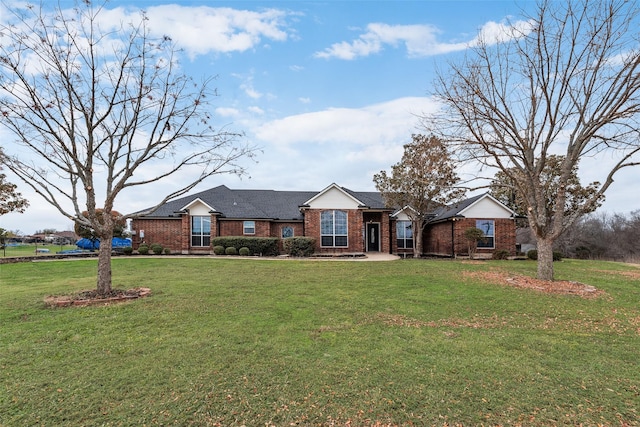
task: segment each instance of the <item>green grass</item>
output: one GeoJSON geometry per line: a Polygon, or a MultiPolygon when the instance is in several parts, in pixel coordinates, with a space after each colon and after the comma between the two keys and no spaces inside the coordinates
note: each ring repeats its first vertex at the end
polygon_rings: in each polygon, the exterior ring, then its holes
{"type": "Polygon", "coordinates": [[[76,245],[62,245],[44,244],[41,243],[37,244],[22,244],[15,246],[8,245],[4,248],[0,248],[0,258],[8,257],[13,257],[34,256],[41,257],[54,254],[59,251],[63,250],[78,249],[76,245]],[[48,249],[50,253],[36,253],[36,249],[48,249]]]}
{"type": "Polygon", "coordinates": [[[499,286],[469,278],[465,273],[500,269],[533,276],[535,262],[493,261],[476,264],[448,261],[349,262],[232,260],[134,257],[113,259],[114,285],[121,287],[150,286],[153,296],[121,305],[55,309],[44,307],[44,295],[69,293],[94,287],[96,260],[42,262],[0,265],[0,426],[44,425],[49,426],[129,426],[180,425],[209,426],[368,425],[640,425],[640,269],[615,263],[568,261],[556,264],[557,279],[581,281],[607,292],[596,300],[499,286]]]}

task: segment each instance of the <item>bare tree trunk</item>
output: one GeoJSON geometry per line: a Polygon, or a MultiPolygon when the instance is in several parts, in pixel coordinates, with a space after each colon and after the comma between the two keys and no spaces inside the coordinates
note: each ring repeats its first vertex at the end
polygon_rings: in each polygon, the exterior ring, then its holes
{"type": "Polygon", "coordinates": [[[544,239],[538,238],[537,243],[538,258],[537,263],[537,278],[543,280],[554,280],[553,252],[553,239],[544,239]]]}
{"type": "Polygon", "coordinates": [[[105,295],[111,292],[112,288],[112,268],[111,263],[112,241],[112,236],[105,237],[103,236],[100,242],[98,257],[97,287],[97,292],[102,295],[105,295]]]}
{"type": "Polygon", "coordinates": [[[424,226],[424,222],[420,220],[416,220],[414,223],[414,245],[413,258],[421,258],[423,251],[423,234],[422,236],[424,226]]]}

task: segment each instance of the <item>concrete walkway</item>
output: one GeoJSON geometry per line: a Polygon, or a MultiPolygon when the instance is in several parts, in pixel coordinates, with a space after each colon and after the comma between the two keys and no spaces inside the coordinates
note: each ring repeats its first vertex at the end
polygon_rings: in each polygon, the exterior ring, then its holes
{"type": "MultiPolygon", "coordinates": [[[[365,262],[392,261],[402,259],[398,256],[392,254],[377,252],[358,253],[353,256],[313,256],[306,258],[299,258],[284,256],[277,257],[237,256],[196,255],[183,255],[179,254],[165,255],[135,255],[130,258],[155,258],[159,259],[184,258],[188,258],[201,259],[205,258],[226,259],[278,260],[323,261],[348,261],[365,262]]],[[[24,257],[20,261],[36,262],[57,261],[69,261],[76,260],[97,259],[97,253],[91,256],[69,255],[62,257],[52,255],[37,257],[24,257]]],[[[15,260],[5,261],[5,258],[0,258],[0,264],[7,262],[15,262],[15,260]]],[[[117,258],[128,258],[128,256],[118,254],[117,258]]]]}
{"type": "Polygon", "coordinates": [[[389,261],[398,260],[401,258],[399,256],[386,253],[376,252],[368,252],[364,253],[360,253],[349,255],[341,254],[337,254],[333,256],[319,254],[308,258],[291,258],[289,259],[310,260],[317,260],[340,261],[357,261],[361,262],[384,261],[389,261]]]}
{"type": "Polygon", "coordinates": [[[391,254],[378,252],[367,252],[364,257],[357,258],[353,258],[354,261],[388,261],[399,260],[400,258],[399,256],[391,254]]]}

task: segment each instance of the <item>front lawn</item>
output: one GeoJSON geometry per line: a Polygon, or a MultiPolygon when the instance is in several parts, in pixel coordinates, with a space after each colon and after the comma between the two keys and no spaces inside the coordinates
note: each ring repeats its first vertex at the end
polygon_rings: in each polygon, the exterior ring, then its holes
{"type": "Polygon", "coordinates": [[[117,305],[52,309],[43,305],[45,295],[71,293],[95,287],[96,260],[54,261],[0,265],[0,426],[44,425],[49,426],[118,426],[191,425],[195,426],[384,425],[640,425],[640,268],[615,263],[567,260],[556,265],[557,279],[584,282],[605,292],[595,298],[553,294],[491,283],[482,272],[535,275],[535,263],[523,261],[462,262],[449,260],[376,262],[243,260],[203,258],[130,258],[113,259],[115,287],[150,287],[154,293],[149,297],[117,305]]]}

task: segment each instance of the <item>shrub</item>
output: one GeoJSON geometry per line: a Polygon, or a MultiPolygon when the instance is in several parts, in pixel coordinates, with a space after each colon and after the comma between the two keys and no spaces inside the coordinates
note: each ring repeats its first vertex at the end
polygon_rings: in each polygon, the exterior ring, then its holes
{"type": "Polygon", "coordinates": [[[509,251],[503,249],[501,250],[497,250],[493,252],[492,258],[495,260],[507,260],[510,254],[509,251]]]}
{"type": "Polygon", "coordinates": [[[169,248],[164,248],[164,254],[169,255],[171,254],[171,249],[169,248]]]}
{"type": "Polygon", "coordinates": [[[591,249],[585,246],[579,246],[575,248],[575,253],[577,258],[580,259],[590,259],[591,257],[591,249]]]}
{"type": "Polygon", "coordinates": [[[138,253],[142,255],[147,255],[149,252],[149,248],[147,245],[143,244],[144,245],[140,245],[138,249],[138,253]]]}
{"type": "Polygon", "coordinates": [[[285,253],[291,256],[298,257],[307,257],[312,255],[314,251],[315,247],[315,239],[307,237],[291,237],[283,240],[283,246],[285,253]]]}
{"type": "MultiPolygon", "coordinates": [[[[538,251],[534,249],[527,251],[527,258],[531,259],[532,260],[537,260],[538,258],[538,251]]],[[[553,261],[561,261],[562,259],[562,255],[560,252],[554,251],[552,257],[553,255],[553,261]]]]}
{"type": "Polygon", "coordinates": [[[152,244],[151,247],[152,252],[157,255],[159,255],[163,253],[164,247],[159,244],[152,244]]]}
{"type": "Polygon", "coordinates": [[[241,247],[238,251],[238,254],[242,256],[247,256],[251,253],[250,252],[249,248],[245,247],[241,247]]]}
{"type": "Polygon", "coordinates": [[[484,232],[476,227],[469,227],[464,232],[464,237],[468,244],[468,254],[470,259],[473,259],[476,252],[478,243],[484,238],[484,232]]]}
{"type": "Polygon", "coordinates": [[[225,249],[224,247],[220,245],[217,245],[213,247],[213,251],[215,255],[224,255],[225,253],[225,249]]]}
{"type": "Polygon", "coordinates": [[[228,255],[237,255],[237,251],[235,247],[230,246],[230,247],[225,248],[225,254],[228,255]]]}
{"type": "Polygon", "coordinates": [[[133,252],[133,248],[130,246],[122,248],[122,250],[123,254],[127,255],[131,255],[133,252]]]}
{"type": "Polygon", "coordinates": [[[217,237],[211,240],[214,246],[222,246],[225,248],[231,247],[238,248],[247,247],[251,255],[274,256],[278,255],[278,238],[253,237],[235,236],[228,237],[217,237]]]}

